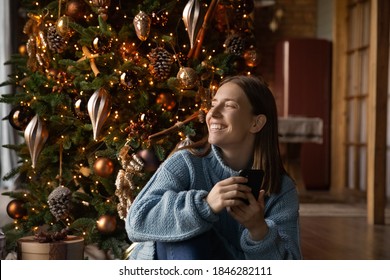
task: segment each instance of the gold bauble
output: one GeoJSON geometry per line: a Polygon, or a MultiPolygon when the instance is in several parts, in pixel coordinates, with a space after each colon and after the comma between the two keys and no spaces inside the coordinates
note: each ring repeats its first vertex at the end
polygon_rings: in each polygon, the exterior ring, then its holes
{"type": "Polygon", "coordinates": [[[56,30],[59,35],[63,37],[68,37],[72,35],[73,34],[73,30],[70,28],[69,23],[72,22],[72,18],[67,16],[63,16],[59,18],[56,23],[56,30]]]}
{"type": "Polygon", "coordinates": [[[180,84],[183,89],[190,89],[194,88],[197,84],[198,78],[198,76],[195,70],[189,67],[181,67],[178,73],[177,74],[177,79],[179,80],[180,84]]]}
{"type": "Polygon", "coordinates": [[[100,216],[96,223],[97,223],[97,228],[100,233],[105,234],[109,234],[114,232],[116,228],[117,224],[116,217],[111,215],[103,215],[101,216],[100,216]]]}
{"type": "Polygon", "coordinates": [[[108,177],[112,175],[114,171],[114,164],[112,160],[108,158],[101,157],[96,160],[93,166],[94,173],[99,176],[104,178],[108,177]]]}
{"type": "Polygon", "coordinates": [[[151,23],[151,19],[145,12],[141,11],[134,17],[133,24],[138,38],[142,41],[143,41],[147,40],[148,36],[149,36],[151,23]]]}

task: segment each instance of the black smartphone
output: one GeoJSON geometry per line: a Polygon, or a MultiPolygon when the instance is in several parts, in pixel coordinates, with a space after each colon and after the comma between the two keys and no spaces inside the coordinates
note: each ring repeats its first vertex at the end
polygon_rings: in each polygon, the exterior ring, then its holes
{"type": "Polygon", "coordinates": [[[245,169],[240,171],[239,176],[242,176],[247,178],[248,180],[249,181],[245,184],[252,188],[252,193],[257,201],[262,184],[264,175],[264,171],[259,169],[245,169]]]}

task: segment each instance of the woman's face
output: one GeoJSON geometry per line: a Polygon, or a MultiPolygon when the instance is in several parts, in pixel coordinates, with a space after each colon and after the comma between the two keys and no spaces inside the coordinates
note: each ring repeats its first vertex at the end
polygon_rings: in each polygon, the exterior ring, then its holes
{"type": "Polygon", "coordinates": [[[232,82],[228,82],[220,87],[214,97],[211,103],[211,107],[206,117],[206,121],[209,133],[209,143],[213,144],[223,149],[235,148],[242,147],[242,145],[253,145],[255,134],[258,130],[255,127],[256,120],[258,116],[252,114],[252,107],[245,93],[239,86],[232,82]]]}

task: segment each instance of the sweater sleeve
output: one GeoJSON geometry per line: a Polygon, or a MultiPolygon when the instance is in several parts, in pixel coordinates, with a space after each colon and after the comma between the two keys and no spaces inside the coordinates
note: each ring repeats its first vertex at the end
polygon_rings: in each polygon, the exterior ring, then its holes
{"type": "Polygon", "coordinates": [[[291,179],[285,180],[285,187],[281,194],[270,198],[266,206],[265,219],[269,229],[267,234],[263,240],[257,241],[253,241],[250,237],[249,231],[245,229],[242,234],[240,243],[245,255],[246,259],[266,259],[270,260],[274,259],[278,260],[287,259],[302,259],[300,248],[299,217],[299,208],[298,195],[295,187],[291,179]]]}
{"type": "Polygon", "coordinates": [[[196,175],[188,159],[184,157],[182,153],[176,153],[166,160],[156,172],[138,195],[129,210],[126,220],[126,229],[130,240],[134,242],[151,241],[178,241],[185,240],[204,232],[210,229],[213,222],[218,219],[204,199],[208,191],[192,189],[196,175]]]}

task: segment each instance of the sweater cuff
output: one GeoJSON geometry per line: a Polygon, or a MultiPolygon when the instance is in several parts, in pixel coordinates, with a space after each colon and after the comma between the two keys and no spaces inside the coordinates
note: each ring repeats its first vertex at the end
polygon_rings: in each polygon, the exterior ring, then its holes
{"type": "Polygon", "coordinates": [[[260,249],[261,251],[265,252],[269,250],[274,250],[272,245],[276,239],[277,239],[278,235],[275,223],[271,220],[266,220],[267,225],[268,227],[268,231],[264,238],[261,240],[256,241],[251,239],[250,234],[248,229],[245,229],[241,238],[241,245],[244,252],[251,253],[258,253],[260,249]]]}
{"type": "Polygon", "coordinates": [[[201,218],[206,221],[210,223],[216,222],[219,218],[217,214],[214,213],[208,203],[206,202],[205,198],[209,192],[202,190],[198,191],[195,198],[195,205],[201,218]]]}

